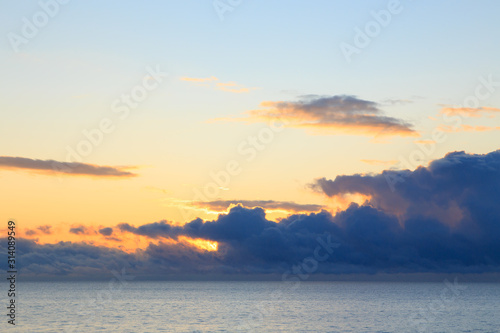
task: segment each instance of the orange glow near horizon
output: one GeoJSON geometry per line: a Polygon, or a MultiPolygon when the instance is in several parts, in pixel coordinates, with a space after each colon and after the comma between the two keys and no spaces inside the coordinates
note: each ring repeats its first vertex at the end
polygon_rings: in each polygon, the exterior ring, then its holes
{"type": "MultiPolygon", "coordinates": [[[[151,245],[161,246],[161,244],[175,245],[177,244],[186,246],[198,251],[218,252],[219,248],[218,242],[211,240],[181,236],[176,239],[165,237],[152,238],[120,230],[116,225],[104,225],[100,224],[88,225],[62,222],[55,224],[30,225],[26,228],[17,228],[17,237],[31,240],[40,245],[55,244],[66,242],[84,244],[118,250],[128,253],[134,253],[138,251],[145,250],[151,245]],[[111,235],[104,235],[100,233],[105,226],[113,229],[111,235]]],[[[343,195],[324,199],[323,204],[324,209],[334,214],[345,209],[353,202],[363,205],[371,196],[359,194],[345,194],[343,195]]],[[[193,211],[193,216],[198,216],[208,221],[221,214],[226,214],[237,204],[231,204],[226,210],[212,209],[205,207],[200,207],[189,201],[176,202],[168,202],[172,206],[180,205],[185,209],[193,211]]],[[[266,219],[278,222],[282,219],[294,214],[308,214],[312,212],[300,212],[277,208],[276,209],[266,208],[266,219]]],[[[181,226],[186,223],[171,221],[172,225],[181,226]]]]}
{"type": "Polygon", "coordinates": [[[56,244],[62,241],[66,242],[79,243],[120,250],[127,253],[133,253],[139,250],[145,250],[150,244],[157,245],[161,243],[166,244],[183,244],[193,248],[199,251],[207,251],[214,252],[218,250],[218,242],[199,238],[193,238],[185,236],[180,236],[177,240],[170,238],[159,237],[155,238],[124,232],[116,232],[111,236],[103,236],[91,228],[88,228],[86,233],[76,235],[72,233],[61,231],[59,228],[50,234],[39,233],[35,235],[27,235],[25,231],[18,229],[18,237],[31,240],[40,245],[51,244],[56,244]]]}
{"type": "Polygon", "coordinates": [[[217,251],[218,249],[218,242],[214,241],[211,241],[204,239],[197,238],[195,239],[183,236],[179,237],[180,242],[183,242],[196,247],[202,250],[211,251],[217,251]]]}
{"type": "Polygon", "coordinates": [[[332,214],[336,214],[334,213],[345,210],[353,203],[360,205],[364,205],[363,204],[371,199],[371,195],[369,195],[358,193],[349,193],[347,194],[339,195],[329,198],[330,207],[332,208],[332,214]]]}

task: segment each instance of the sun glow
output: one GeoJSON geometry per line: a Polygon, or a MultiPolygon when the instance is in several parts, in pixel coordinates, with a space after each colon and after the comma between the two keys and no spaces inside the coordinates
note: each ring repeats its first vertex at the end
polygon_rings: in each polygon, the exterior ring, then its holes
{"type": "Polygon", "coordinates": [[[218,242],[214,241],[211,241],[203,239],[195,239],[182,236],[178,238],[180,239],[178,240],[185,242],[198,248],[203,250],[210,251],[217,251],[218,249],[218,242]]]}
{"type": "Polygon", "coordinates": [[[49,234],[38,232],[32,235],[25,232],[25,230],[20,231],[20,235],[24,238],[30,239],[34,241],[38,244],[57,244],[63,240],[75,243],[79,243],[117,249],[129,253],[133,253],[139,250],[145,250],[150,245],[171,244],[169,245],[184,244],[197,250],[214,252],[218,250],[218,242],[199,238],[192,238],[185,236],[180,236],[176,239],[163,237],[151,238],[145,236],[122,232],[115,230],[111,236],[105,236],[98,233],[95,228],[89,227],[81,234],[68,233],[69,228],[58,226],[49,234]]]}

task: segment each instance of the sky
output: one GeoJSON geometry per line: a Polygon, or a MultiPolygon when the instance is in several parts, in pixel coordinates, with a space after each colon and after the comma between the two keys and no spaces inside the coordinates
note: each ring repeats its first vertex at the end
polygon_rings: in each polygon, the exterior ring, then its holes
{"type": "Polygon", "coordinates": [[[0,203],[0,232],[6,236],[8,220],[15,220],[25,275],[89,278],[109,274],[109,267],[131,269],[158,278],[187,274],[281,274],[312,256],[316,261],[315,274],[436,272],[485,273],[500,271],[499,249],[494,240],[500,233],[498,202],[500,174],[498,144],[500,126],[499,5],[497,1],[372,1],[368,3],[348,1],[180,1],[116,2],[45,0],[37,1],[0,1],[0,113],[0,203]]]}

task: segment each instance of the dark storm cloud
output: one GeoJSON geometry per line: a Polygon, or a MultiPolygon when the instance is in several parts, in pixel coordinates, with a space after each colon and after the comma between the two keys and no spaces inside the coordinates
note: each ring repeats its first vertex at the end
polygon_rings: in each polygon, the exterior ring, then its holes
{"type": "MultiPolygon", "coordinates": [[[[66,242],[62,242],[55,244],[50,244],[40,245],[31,240],[22,239],[18,239],[16,243],[16,265],[20,273],[24,278],[33,279],[63,279],[67,278],[86,279],[97,279],[112,276],[111,270],[120,271],[123,267],[140,266],[140,264],[135,256],[117,250],[89,245],[66,242]]],[[[5,239],[0,240],[0,249],[7,252],[5,239]]],[[[0,269],[6,270],[6,264],[0,262],[0,269]]]]}
{"type": "Polygon", "coordinates": [[[318,237],[329,235],[340,245],[320,270],[327,272],[476,272],[500,270],[500,209],[500,150],[484,155],[477,155],[455,152],[414,171],[386,171],[376,175],[339,176],[335,180],[319,179],[313,187],[330,196],[358,193],[369,195],[371,199],[362,206],[354,205],[334,216],[325,211],[315,214],[296,214],[277,222],[267,220],[263,208],[250,209],[235,206],[228,214],[223,214],[215,221],[195,220],[181,227],[170,225],[166,222],[147,224],[128,230],[137,234],[175,238],[181,235],[218,241],[225,250],[226,259],[234,263],[246,263],[263,271],[270,271],[283,263],[292,263],[310,255],[317,243],[318,237]]]}
{"type": "Polygon", "coordinates": [[[137,175],[125,170],[129,167],[121,167],[101,166],[90,164],[75,162],[68,163],[66,162],[60,162],[53,160],[43,160],[18,157],[0,156],[0,169],[9,169],[32,170],[52,174],[79,175],[103,177],[132,177],[137,175]]]}
{"type": "Polygon", "coordinates": [[[228,214],[223,214],[215,221],[195,220],[182,227],[168,226],[167,222],[148,224],[128,231],[144,235],[151,234],[174,238],[181,235],[218,241],[225,249],[225,258],[235,265],[241,264],[253,267],[260,272],[268,272],[284,263],[292,263],[310,255],[318,243],[318,238],[329,235],[340,245],[319,270],[326,273],[361,272],[479,272],[500,270],[500,207],[497,202],[500,197],[500,151],[484,155],[471,155],[461,152],[456,152],[414,171],[386,171],[379,175],[369,176],[358,175],[338,177],[335,181],[319,180],[316,186],[330,196],[351,193],[369,194],[371,198],[364,206],[353,205],[334,216],[327,212],[306,215],[297,214],[277,222],[266,220],[263,208],[250,209],[235,206],[228,214]],[[396,179],[393,192],[387,180],[396,179]],[[141,228],[150,232],[138,232],[141,228]]]}
{"type": "Polygon", "coordinates": [[[498,223],[494,220],[500,216],[498,201],[500,197],[500,150],[487,154],[481,155],[458,152],[449,153],[444,158],[432,161],[428,167],[420,167],[412,172],[408,170],[396,171],[388,171],[375,175],[363,175],[339,176],[334,180],[328,180],[324,178],[317,180],[313,187],[329,196],[336,196],[351,193],[359,193],[371,196],[370,205],[387,213],[399,215],[403,221],[421,216],[432,218],[441,222],[463,228],[478,224],[483,228],[498,228],[498,223]]]}
{"type": "MultiPolygon", "coordinates": [[[[116,250],[69,243],[41,245],[25,240],[20,241],[20,262],[28,274],[67,276],[83,276],[87,274],[104,274],[106,267],[118,267],[127,264],[134,274],[160,278],[189,274],[199,276],[214,274],[222,276],[266,274],[304,274],[306,268],[315,267],[310,272],[324,274],[364,273],[483,273],[500,272],[500,167],[500,150],[486,155],[474,155],[461,152],[450,153],[444,157],[414,171],[385,171],[379,175],[363,176],[359,175],[338,177],[334,180],[321,179],[315,184],[316,188],[331,196],[352,193],[369,194],[372,198],[362,205],[352,204],[349,208],[334,215],[326,211],[316,213],[292,215],[277,222],[268,220],[262,208],[233,207],[227,214],[222,214],[212,221],[194,220],[182,226],[163,221],[145,224],[138,227],[123,223],[118,227],[121,233],[131,233],[156,239],[157,245],[151,244],[144,250],[129,254],[116,250]],[[179,235],[219,242],[218,251],[211,252],[197,249],[183,242],[173,243],[169,239],[179,239],[179,235]],[[314,266],[303,266],[307,258],[320,258],[314,266]],[[387,180],[393,180],[393,192],[387,180]]],[[[5,269],[5,263],[0,262],[0,268],[5,269]]]]}

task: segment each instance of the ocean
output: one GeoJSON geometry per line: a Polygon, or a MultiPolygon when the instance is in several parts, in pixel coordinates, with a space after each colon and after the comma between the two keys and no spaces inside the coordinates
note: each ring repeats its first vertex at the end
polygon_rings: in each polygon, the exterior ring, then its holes
{"type": "MultiPolygon", "coordinates": [[[[162,282],[120,281],[116,280],[108,282],[18,282],[17,289],[15,326],[8,324],[6,292],[2,297],[4,313],[0,328],[1,332],[219,332],[453,332],[500,332],[500,284],[488,283],[463,283],[459,281],[427,282],[316,282],[287,283],[283,282],[193,282],[162,282]]],[[[7,291],[7,285],[1,282],[0,287],[7,291]]]]}

